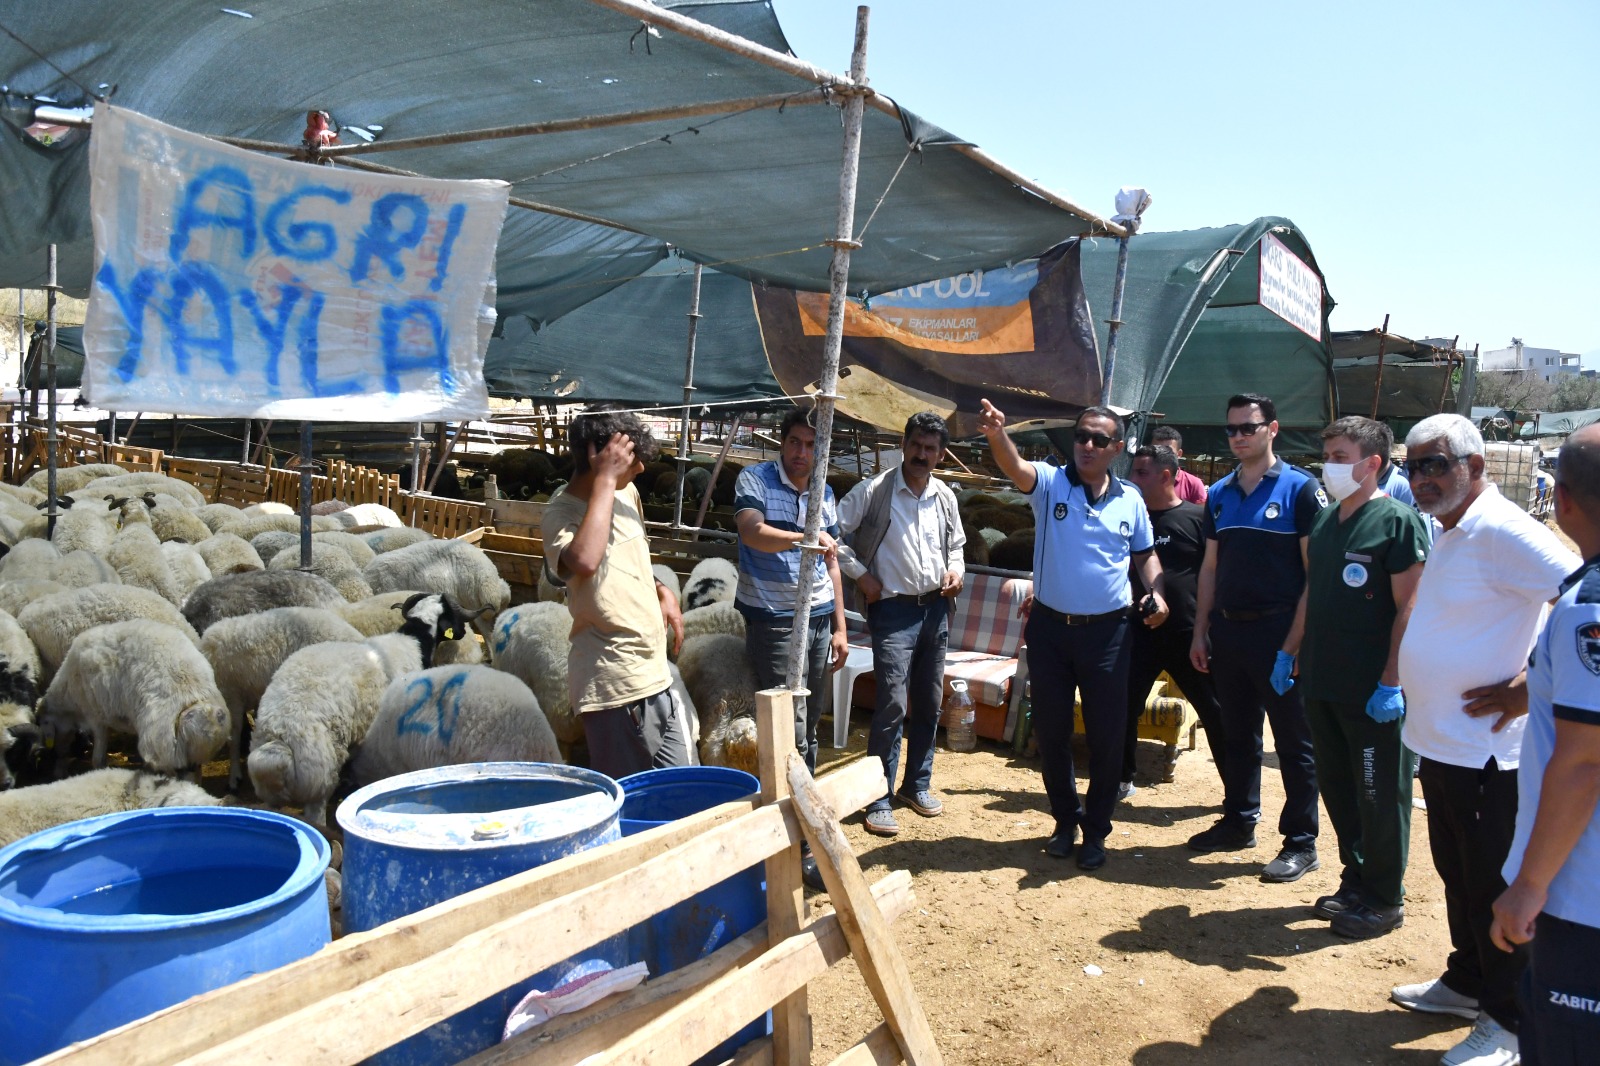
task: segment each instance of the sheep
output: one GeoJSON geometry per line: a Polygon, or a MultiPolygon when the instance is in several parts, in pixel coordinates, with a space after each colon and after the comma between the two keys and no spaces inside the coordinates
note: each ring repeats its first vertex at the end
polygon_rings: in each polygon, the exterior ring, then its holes
{"type": "Polygon", "coordinates": [[[571,705],[568,660],[572,622],[569,612],[560,604],[542,602],[520,605],[499,614],[492,631],[492,661],[495,667],[518,677],[533,691],[558,740],[569,745],[585,739],[584,727],[571,705]]]}
{"type": "Polygon", "coordinates": [[[342,531],[326,531],[312,534],[314,544],[330,544],[338,548],[346,554],[357,569],[363,568],[375,558],[376,553],[361,537],[342,531]]]}
{"type": "MultiPolygon", "coordinates": [[[[410,590],[379,593],[358,601],[336,606],[332,609],[364,635],[369,637],[397,631],[405,620],[399,612],[407,601],[419,594],[410,590]]],[[[485,660],[483,647],[470,628],[464,628],[452,638],[441,638],[434,652],[433,665],[481,663],[485,660]]]]}
{"type": "Polygon", "coordinates": [[[696,565],[683,586],[682,608],[687,611],[721,601],[733,600],[738,584],[738,575],[734,564],[722,558],[706,558],[696,565]]]}
{"type": "Polygon", "coordinates": [[[300,806],[307,820],[320,824],[325,821],[327,804],[351,746],[360,741],[377,714],[382,693],[393,679],[428,667],[437,638],[465,627],[469,619],[448,596],[418,593],[402,607],[407,620],[398,633],[374,637],[360,643],[330,642],[303,648],[284,661],[261,697],[247,769],[258,797],[275,806],[300,806]]]}
{"type": "Polygon", "coordinates": [[[120,578],[114,568],[98,555],[81,549],[64,554],[48,541],[29,539],[15,546],[0,563],[0,581],[40,579],[56,582],[65,587],[79,587],[99,583],[120,583],[120,578]]]}
{"type": "Polygon", "coordinates": [[[103,558],[90,552],[79,549],[62,555],[49,571],[49,579],[68,587],[82,588],[92,584],[108,583],[113,584],[121,582],[120,576],[112,565],[103,558]]]}
{"type": "Polygon", "coordinates": [[[42,680],[48,683],[78,636],[90,628],[111,623],[140,619],[152,620],[177,629],[198,649],[199,637],[176,607],[150,590],[121,584],[98,584],[39,597],[15,616],[38,650],[43,669],[42,680]]]}
{"type": "Polygon", "coordinates": [[[664,564],[655,564],[651,567],[655,581],[667,588],[671,593],[675,602],[679,603],[680,607],[682,602],[682,592],[680,580],[677,574],[664,564]]]}
{"type": "Polygon", "coordinates": [[[165,494],[172,497],[188,508],[195,509],[205,506],[208,502],[202,492],[192,484],[160,473],[149,471],[139,471],[100,479],[91,484],[94,489],[103,492],[113,493],[119,496],[142,496],[147,493],[165,494]]]}
{"type": "Polygon", "coordinates": [[[518,678],[487,666],[441,666],[392,680],[382,695],[378,712],[352,756],[352,776],[358,785],[419,769],[473,762],[510,761],[563,762],[557,741],[531,690],[518,678]]]}
{"type": "Polygon", "coordinates": [[[217,806],[224,802],[198,785],[161,774],[138,770],[114,768],[90,771],[64,780],[17,789],[0,794],[0,847],[46,829],[94,816],[144,809],[177,806],[217,806]]]}
{"type": "Polygon", "coordinates": [[[215,503],[204,505],[195,511],[196,517],[200,518],[214,534],[229,531],[243,521],[242,510],[230,504],[215,503]]]}
{"type": "Polygon", "coordinates": [[[177,598],[174,602],[180,605],[194,589],[212,578],[212,574],[204,558],[194,546],[182,541],[172,540],[161,543],[161,553],[172,577],[177,598]]]}
{"type": "Polygon", "coordinates": [[[338,590],[321,577],[295,570],[261,570],[229,574],[214,578],[195,589],[183,604],[183,615],[199,634],[218,620],[284,606],[330,607],[346,602],[338,590]]]}
{"type": "Polygon", "coordinates": [[[151,524],[161,542],[178,541],[196,545],[212,536],[212,531],[193,509],[168,493],[146,493],[142,496],[150,510],[151,524]]]}
{"type": "Polygon", "coordinates": [[[105,767],[109,734],[113,729],[137,735],[137,750],[147,768],[170,773],[186,771],[213,757],[229,740],[229,714],[210,665],[186,632],[150,619],[135,619],[91,627],[73,641],[45,694],[39,718],[42,730],[59,738],[71,727],[93,733],[93,767],[105,767]]]}
{"type": "Polygon", "coordinates": [[[398,514],[388,507],[374,502],[352,506],[333,515],[343,529],[354,529],[372,526],[399,527],[404,526],[398,514]]]}
{"type": "Polygon", "coordinates": [[[282,530],[270,530],[258,534],[248,541],[252,548],[260,557],[265,566],[280,553],[291,548],[297,551],[300,539],[299,533],[282,530]]]}
{"type": "Polygon", "coordinates": [[[26,579],[0,581],[0,611],[4,611],[14,617],[20,614],[25,607],[36,599],[58,592],[69,591],[69,586],[53,580],[30,578],[26,579]]]}
{"type": "Polygon", "coordinates": [[[151,590],[176,605],[181,605],[185,598],[178,593],[178,585],[161,551],[161,543],[149,525],[130,524],[121,531],[105,552],[106,561],[115,568],[123,584],[151,590]]]}
{"type": "Polygon", "coordinates": [[[684,612],[683,617],[685,643],[692,637],[711,634],[727,634],[744,639],[746,632],[745,619],[732,601],[720,601],[707,606],[697,607],[684,612]]]}
{"type": "Polygon", "coordinates": [[[34,720],[34,709],[39,697],[41,667],[37,651],[21,627],[10,614],[0,612],[0,789],[10,788],[13,782],[5,760],[10,757],[13,744],[19,740],[30,743],[39,735],[34,720]]]}
{"type": "Polygon", "coordinates": [[[396,528],[387,528],[363,534],[363,539],[375,552],[380,555],[417,544],[435,540],[433,536],[425,530],[404,526],[396,528]]]}
{"type": "MultiPolygon", "coordinates": [[[[238,524],[230,529],[247,541],[261,533],[274,530],[298,534],[301,527],[300,515],[292,513],[261,513],[251,514],[247,508],[238,524]]],[[[313,533],[321,531],[340,529],[339,525],[329,516],[312,516],[311,527],[313,533]]]]}
{"type": "Polygon", "coordinates": [[[271,570],[301,569],[325,578],[338,589],[347,600],[354,602],[371,596],[374,591],[369,585],[361,570],[353,564],[350,557],[340,545],[314,541],[311,547],[311,564],[307,567],[301,567],[301,553],[299,545],[281,550],[268,561],[267,568],[271,570]]]}
{"type": "MultiPolygon", "coordinates": [[[[127,469],[113,464],[87,464],[73,467],[61,468],[57,470],[57,493],[69,493],[81,488],[98,479],[128,474],[127,469]]],[[[46,469],[40,469],[32,474],[23,484],[23,488],[43,493],[47,490],[48,473],[46,469]]]]}
{"type": "MultiPolygon", "coordinates": [[[[434,540],[383,553],[366,566],[364,573],[374,592],[411,588],[428,589],[450,594],[463,608],[474,612],[489,608],[489,617],[505,609],[510,599],[510,587],[500,576],[495,564],[476,546],[457,540],[434,540]]],[[[490,636],[489,623],[479,614],[478,627],[487,640],[490,636]]]]}
{"type": "Polygon", "coordinates": [[[194,546],[214,578],[246,570],[264,570],[264,563],[251,544],[231,532],[221,531],[194,546]]]}
{"type": "MultiPolygon", "coordinates": [[[[104,506],[86,502],[80,506],[73,506],[69,498],[64,497],[57,503],[65,505],[64,509],[59,509],[54,530],[47,539],[63,554],[80,549],[99,554],[106,550],[116,533],[115,516],[104,506]]],[[[23,528],[24,536],[44,538],[48,524],[48,513],[42,513],[23,528]]]]}
{"type": "Polygon", "coordinates": [[[230,758],[229,789],[236,789],[240,781],[243,729],[247,711],[256,708],[273,675],[290,655],[310,645],[332,641],[359,642],[363,635],[330,609],[306,607],[282,607],[220,620],[209,627],[201,639],[200,650],[212,667],[217,685],[230,712],[230,758]]]}
{"type": "Polygon", "coordinates": [[[46,498],[44,490],[0,482],[0,495],[19,504],[30,511],[46,498]]]}
{"type": "Polygon", "coordinates": [[[745,650],[743,639],[726,634],[712,634],[685,641],[677,662],[683,680],[700,717],[701,753],[702,762],[709,765],[720,765],[755,771],[755,728],[754,724],[756,677],[745,650]]]}
{"type": "Polygon", "coordinates": [[[9,581],[30,578],[50,579],[54,567],[62,557],[62,553],[49,541],[37,539],[27,539],[15,545],[0,562],[0,580],[9,581]]]}
{"type": "Polygon", "coordinates": [[[242,515],[247,518],[259,515],[297,515],[296,509],[287,504],[274,501],[265,501],[249,505],[241,510],[242,515]]]}

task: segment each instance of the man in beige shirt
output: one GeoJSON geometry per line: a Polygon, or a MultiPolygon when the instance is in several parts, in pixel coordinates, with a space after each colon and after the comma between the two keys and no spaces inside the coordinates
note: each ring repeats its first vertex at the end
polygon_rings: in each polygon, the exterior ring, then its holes
{"type": "Polygon", "coordinates": [[[652,768],[690,764],[689,741],[683,730],[684,717],[667,668],[665,629],[672,628],[675,646],[683,640],[682,620],[676,600],[653,576],[639,493],[632,483],[656,451],[655,441],[636,415],[616,410],[612,405],[594,405],[573,421],[568,434],[575,471],[571,482],[551,499],[542,522],[546,572],[554,583],[565,585],[573,625],[568,674],[572,704],[584,723],[591,767],[616,779],[652,768]]]}

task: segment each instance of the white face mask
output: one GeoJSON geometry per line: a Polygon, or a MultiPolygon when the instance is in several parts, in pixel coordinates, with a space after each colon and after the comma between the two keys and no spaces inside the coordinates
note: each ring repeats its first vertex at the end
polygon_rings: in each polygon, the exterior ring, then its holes
{"type": "Polygon", "coordinates": [[[1328,493],[1337,501],[1342,501],[1360,489],[1362,483],[1353,476],[1354,464],[1338,463],[1324,463],[1322,481],[1328,493]]]}

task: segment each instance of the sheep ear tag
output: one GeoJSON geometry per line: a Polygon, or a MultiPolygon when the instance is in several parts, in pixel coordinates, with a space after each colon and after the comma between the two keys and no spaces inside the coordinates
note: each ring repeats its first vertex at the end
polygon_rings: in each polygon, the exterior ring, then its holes
{"type": "Polygon", "coordinates": [[[453,628],[446,628],[443,633],[444,639],[447,640],[455,640],[453,628]]]}

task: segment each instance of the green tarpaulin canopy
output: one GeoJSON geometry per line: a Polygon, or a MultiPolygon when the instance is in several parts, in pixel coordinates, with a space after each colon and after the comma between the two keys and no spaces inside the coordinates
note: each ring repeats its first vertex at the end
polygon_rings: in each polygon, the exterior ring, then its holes
{"type": "Polygon", "coordinates": [[[1412,423],[1442,410],[1456,411],[1457,388],[1450,383],[1458,367],[1467,378],[1460,387],[1470,391],[1471,368],[1448,343],[1411,339],[1377,330],[1336,332],[1332,337],[1335,377],[1338,389],[1340,415],[1371,415],[1378,361],[1381,350],[1384,369],[1376,417],[1393,425],[1412,423]]]}

